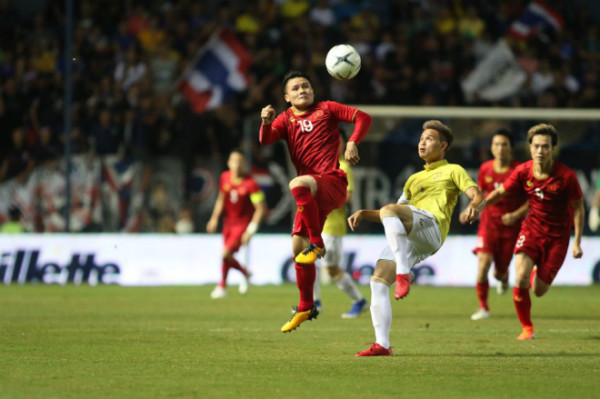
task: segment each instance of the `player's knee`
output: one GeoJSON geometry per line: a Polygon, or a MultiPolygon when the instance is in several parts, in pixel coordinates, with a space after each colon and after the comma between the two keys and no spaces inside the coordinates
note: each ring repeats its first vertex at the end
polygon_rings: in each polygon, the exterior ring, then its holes
{"type": "Polygon", "coordinates": [[[535,287],[534,288],[533,292],[536,297],[540,297],[544,296],[547,292],[549,288],[550,287],[544,286],[539,286],[539,285],[535,287]]]}
{"type": "Polygon", "coordinates": [[[330,277],[335,281],[341,278],[343,274],[343,271],[337,266],[330,266],[332,267],[327,267],[327,271],[330,277]]]}
{"type": "Polygon", "coordinates": [[[395,210],[394,208],[394,204],[389,204],[380,208],[380,219],[382,219],[386,217],[398,217],[398,215],[395,210]]]}

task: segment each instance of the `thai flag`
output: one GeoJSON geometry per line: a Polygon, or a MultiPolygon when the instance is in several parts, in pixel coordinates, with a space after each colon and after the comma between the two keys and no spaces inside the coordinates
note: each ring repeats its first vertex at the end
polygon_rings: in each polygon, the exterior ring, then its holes
{"type": "Polygon", "coordinates": [[[562,29],[564,22],[562,16],[542,1],[540,0],[535,0],[529,4],[519,19],[513,22],[508,31],[508,35],[509,35],[517,39],[525,39],[537,35],[540,28],[551,27],[558,31],[562,29]]]}
{"type": "Polygon", "coordinates": [[[211,110],[221,105],[234,95],[245,90],[248,84],[248,70],[251,60],[250,54],[230,30],[226,30],[217,31],[201,49],[185,73],[180,85],[180,89],[189,102],[193,111],[199,113],[211,110]]]}

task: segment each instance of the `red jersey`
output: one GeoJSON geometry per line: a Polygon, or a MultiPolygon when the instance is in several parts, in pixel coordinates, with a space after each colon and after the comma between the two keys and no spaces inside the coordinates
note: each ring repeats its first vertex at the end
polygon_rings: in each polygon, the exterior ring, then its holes
{"type": "MultiPolygon", "coordinates": [[[[520,227],[520,223],[516,223],[508,227],[502,223],[501,216],[506,213],[513,212],[526,202],[527,199],[525,193],[521,191],[516,191],[510,193],[495,204],[485,208],[480,217],[480,229],[489,229],[518,230],[520,227]]],[[[502,184],[512,173],[519,164],[516,160],[511,163],[507,171],[503,173],[497,173],[494,169],[494,160],[490,160],[483,163],[480,168],[478,178],[478,184],[484,196],[485,197],[502,184]]]]}
{"type": "Polygon", "coordinates": [[[508,179],[504,181],[503,185],[506,191],[520,191],[526,193],[529,203],[529,213],[523,224],[523,228],[527,228],[546,236],[558,238],[569,236],[573,225],[573,209],[570,205],[571,202],[582,199],[582,192],[574,171],[562,163],[556,161],[550,176],[544,180],[538,180],[533,175],[533,159],[518,166],[508,179]]]}
{"type": "MultiPolygon", "coordinates": [[[[261,134],[261,143],[266,145],[283,138],[287,143],[291,158],[298,175],[319,174],[339,169],[338,154],[340,138],[338,127],[339,122],[352,122],[358,110],[355,108],[331,101],[324,101],[315,103],[309,110],[300,115],[296,115],[290,108],[276,117],[270,126],[271,132],[263,139],[261,134]]],[[[350,141],[357,141],[361,139],[353,134],[350,141]]]]}
{"type": "Polygon", "coordinates": [[[224,223],[229,224],[247,224],[251,221],[255,208],[251,201],[250,195],[260,191],[260,188],[253,178],[248,175],[243,177],[241,182],[237,184],[232,183],[231,178],[231,171],[225,171],[220,175],[219,191],[224,194],[225,199],[224,204],[224,223]]]}

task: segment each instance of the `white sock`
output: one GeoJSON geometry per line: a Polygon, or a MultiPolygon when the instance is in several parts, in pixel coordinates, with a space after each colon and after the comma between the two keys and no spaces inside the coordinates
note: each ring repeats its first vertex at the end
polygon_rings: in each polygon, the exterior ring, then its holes
{"type": "Polygon", "coordinates": [[[381,220],[385,230],[386,238],[394,256],[396,264],[396,274],[408,274],[410,271],[410,267],[408,263],[408,242],[406,229],[398,217],[385,217],[381,220]]]}
{"type": "Polygon", "coordinates": [[[370,307],[373,326],[375,331],[376,341],[378,344],[385,348],[390,348],[389,334],[392,317],[391,305],[389,295],[389,287],[383,283],[371,281],[370,283],[371,289],[371,307],[370,307]]]}
{"type": "Polygon", "coordinates": [[[337,281],[336,284],[338,287],[340,289],[348,295],[351,299],[355,301],[359,301],[363,299],[363,297],[354,281],[350,275],[346,272],[344,272],[342,278],[337,281]]]}
{"type": "Polygon", "coordinates": [[[314,298],[315,302],[316,300],[320,300],[320,270],[317,266],[316,272],[316,276],[315,277],[313,293],[314,298]]]}

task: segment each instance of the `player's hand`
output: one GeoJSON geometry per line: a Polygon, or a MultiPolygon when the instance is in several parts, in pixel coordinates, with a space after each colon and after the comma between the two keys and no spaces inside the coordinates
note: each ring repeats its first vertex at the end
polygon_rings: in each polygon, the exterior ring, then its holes
{"type": "Polygon", "coordinates": [[[573,258],[577,259],[582,258],[583,254],[583,252],[579,244],[578,243],[574,243],[573,245],[572,252],[573,258]]]}
{"type": "Polygon", "coordinates": [[[359,210],[353,214],[347,219],[349,226],[353,232],[355,229],[360,223],[363,217],[362,216],[362,210],[359,210]]]}
{"type": "Polygon", "coordinates": [[[215,219],[211,218],[207,224],[206,229],[208,233],[213,233],[217,230],[218,224],[218,219],[215,219]]]}
{"type": "Polygon", "coordinates": [[[262,122],[264,125],[268,125],[272,123],[275,118],[275,110],[270,104],[261,109],[261,118],[262,122]]]}
{"type": "Polygon", "coordinates": [[[246,231],[242,234],[241,240],[241,244],[244,245],[248,244],[252,236],[252,234],[246,231]]]}
{"type": "Polygon", "coordinates": [[[472,224],[478,219],[479,215],[479,210],[475,207],[474,207],[470,205],[460,214],[459,219],[459,221],[463,224],[467,223],[472,224]]]}
{"type": "Polygon", "coordinates": [[[504,225],[509,226],[510,226],[516,223],[519,219],[514,213],[509,212],[509,213],[504,214],[501,216],[501,220],[504,225]]]}
{"type": "Polygon", "coordinates": [[[351,165],[356,165],[360,160],[360,159],[357,146],[355,142],[347,142],[345,152],[345,160],[351,165]]]}

